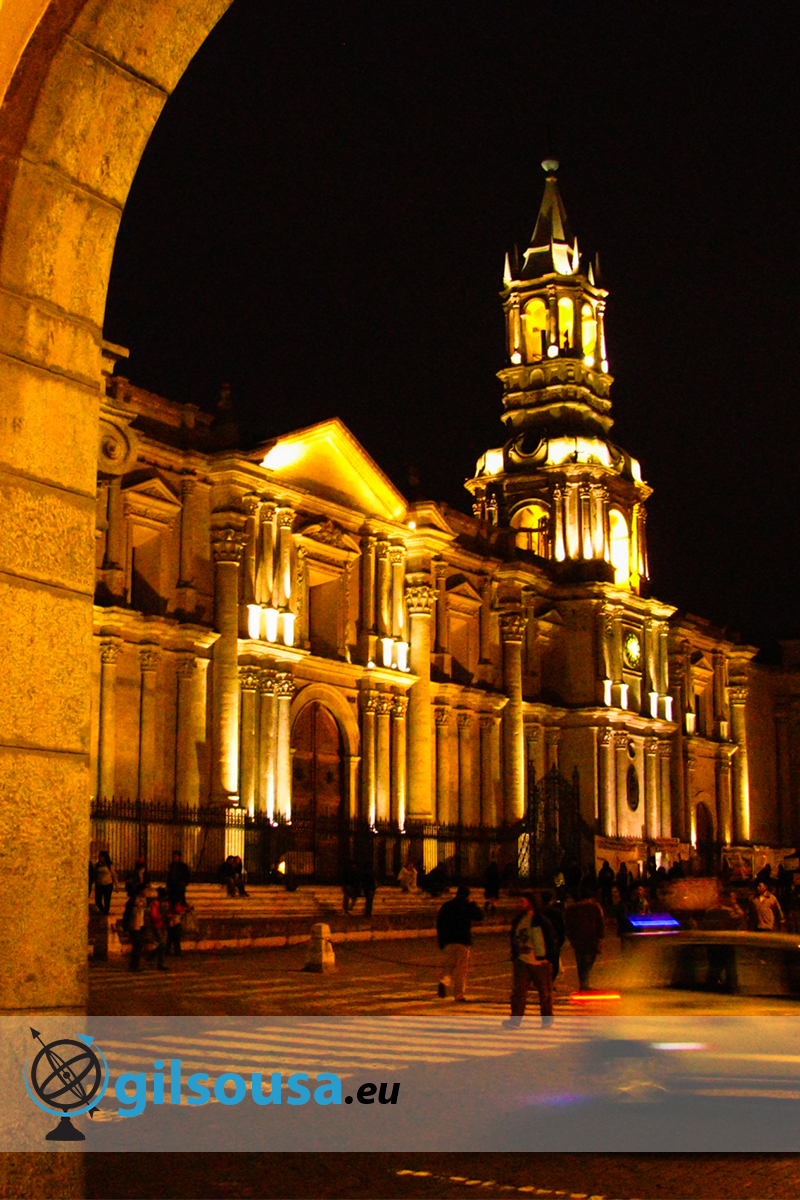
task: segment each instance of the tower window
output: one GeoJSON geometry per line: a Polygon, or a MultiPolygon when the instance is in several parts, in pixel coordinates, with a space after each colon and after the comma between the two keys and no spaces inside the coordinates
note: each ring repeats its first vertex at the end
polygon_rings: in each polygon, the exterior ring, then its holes
{"type": "Polygon", "coordinates": [[[615,571],[615,584],[620,587],[628,587],[630,582],[630,538],[627,520],[620,510],[612,508],[609,512],[610,534],[610,559],[615,571]]]}
{"type": "Polygon", "coordinates": [[[593,360],[596,354],[597,338],[597,323],[593,308],[589,303],[583,303],[581,314],[582,347],[585,358],[593,360]]]}
{"type": "Polygon", "coordinates": [[[540,299],[533,299],[527,303],[523,312],[523,332],[527,361],[539,360],[547,355],[547,312],[544,302],[540,299]]]}
{"type": "Polygon", "coordinates": [[[511,520],[511,527],[517,530],[516,539],[517,546],[545,558],[550,557],[550,521],[549,512],[546,506],[541,504],[531,504],[514,514],[511,520]]]}
{"type": "Polygon", "coordinates": [[[559,334],[559,345],[562,350],[571,349],[574,345],[574,308],[572,298],[562,297],[558,302],[559,334]]]}

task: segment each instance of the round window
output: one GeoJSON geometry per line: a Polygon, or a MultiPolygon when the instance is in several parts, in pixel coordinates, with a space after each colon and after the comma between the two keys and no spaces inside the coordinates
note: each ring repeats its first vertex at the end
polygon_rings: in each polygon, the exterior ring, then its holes
{"type": "Polygon", "coordinates": [[[640,800],[640,795],[638,774],[635,766],[631,764],[628,769],[627,776],[627,802],[631,811],[636,812],[639,806],[640,800]]]}

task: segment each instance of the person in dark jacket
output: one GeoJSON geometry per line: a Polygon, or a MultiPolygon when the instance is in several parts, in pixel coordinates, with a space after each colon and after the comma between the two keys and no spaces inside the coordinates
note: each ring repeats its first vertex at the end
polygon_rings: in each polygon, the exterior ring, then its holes
{"type": "Polygon", "coordinates": [[[470,900],[470,888],[465,885],[459,885],[455,898],[443,904],[437,917],[437,936],[442,955],[442,974],[437,990],[439,998],[446,998],[448,985],[452,982],[455,1001],[465,1001],[467,973],[472,941],[471,928],[473,922],[483,920],[483,913],[478,905],[470,900]]]}
{"type": "Polygon", "coordinates": [[[558,901],[553,899],[551,891],[544,891],[541,895],[541,902],[542,914],[553,926],[556,944],[555,954],[552,960],[553,974],[553,982],[557,978],[560,972],[560,956],[566,937],[564,906],[558,901]]]}
{"type": "Polygon", "coordinates": [[[370,863],[363,864],[360,876],[360,882],[361,890],[365,898],[365,904],[364,917],[371,917],[375,893],[377,889],[377,883],[374,869],[370,863]]]}
{"type": "Polygon", "coordinates": [[[598,954],[605,931],[603,911],[589,888],[584,888],[578,901],[567,907],[564,914],[566,934],[575,955],[580,990],[585,992],[589,987],[590,973],[598,954]]]}
{"type": "Polygon", "coordinates": [[[485,898],[484,911],[488,913],[489,911],[494,912],[498,902],[500,894],[501,875],[498,865],[493,858],[488,865],[485,874],[484,899],[485,898]]]}
{"type": "Polygon", "coordinates": [[[179,904],[186,907],[186,890],[191,878],[190,867],[183,861],[181,850],[173,850],[172,861],[168,870],[166,882],[170,905],[179,904]]]}
{"type": "Polygon", "coordinates": [[[542,913],[538,899],[532,891],[520,895],[520,909],[511,926],[511,952],[513,968],[513,988],[511,1000],[511,1018],[503,1022],[505,1028],[514,1028],[520,1025],[525,1012],[528,991],[532,982],[538,993],[543,1023],[550,1024],[553,1017],[553,996],[552,991],[553,963],[557,953],[556,935],[552,925],[542,913]]]}

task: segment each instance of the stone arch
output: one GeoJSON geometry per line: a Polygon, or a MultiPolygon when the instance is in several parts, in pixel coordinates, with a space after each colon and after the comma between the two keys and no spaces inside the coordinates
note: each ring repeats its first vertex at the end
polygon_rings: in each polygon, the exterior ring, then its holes
{"type": "Polygon", "coordinates": [[[12,938],[21,925],[15,897],[26,890],[16,813],[25,812],[25,836],[49,869],[25,910],[27,955],[17,972],[5,972],[0,987],[0,1008],[83,1007],[86,997],[85,923],[90,671],[95,486],[101,370],[102,320],[118,222],[139,160],[161,110],[194,54],[233,0],[16,0],[0,7],[0,199],[0,361],[3,373],[3,413],[0,422],[0,472],[4,493],[3,537],[0,541],[0,626],[4,631],[5,702],[0,713],[0,767],[4,820],[0,828],[0,850],[9,866],[0,904],[0,919],[12,938]]]}
{"type": "Polygon", "coordinates": [[[351,758],[359,755],[360,735],[357,718],[352,707],[338,690],[326,684],[312,683],[298,691],[293,699],[290,712],[290,722],[292,730],[298,717],[307,704],[317,701],[330,711],[338,725],[342,736],[345,757],[351,758]]]}

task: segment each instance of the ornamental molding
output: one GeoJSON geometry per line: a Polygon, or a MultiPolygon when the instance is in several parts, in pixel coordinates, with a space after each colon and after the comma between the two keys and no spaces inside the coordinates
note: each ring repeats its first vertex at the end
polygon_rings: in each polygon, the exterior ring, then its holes
{"type": "Polygon", "coordinates": [[[259,673],[258,685],[259,693],[263,696],[275,696],[276,672],[271,669],[261,669],[259,673]]]}
{"type": "Polygon", "coordinates": [[[459,732],[466,732],[471,729],[473,722],[473,714],[466,710],[461,710],[456,713],[456,721],[459,732]]]}
{"type": "Polygon", "coordinates": [[[659,751],[660,739],[654,737],[646,738],[644,744],[645,754],[649,756],[655,756],[659,751]]]}
{"type": "Polygon", "coordinates": [[[158,668],[160,656],[157,648],[149,646],[141,648],[139,652],[140,668],[143,674],[156,672],[158,668]]]}
{"type": "Polygon", "coordinates": [[[445,708],[437,708],[435,711],[435,724],[438,729],[444,729],[449,726],[450,714],[449,709],[445,708]]]}
{"type": "Polygon", "coordinates": [[[275,694],[279,699],[284,698],[291,698],[296,690],[296,685],[293,676],[287,672],[277,672],[275,680],[275,694]]]}
{"type": "Polygon", "coordinates": [[[418,585],[406,587],[406,600],[409,616],[430,616],[433,610],[435,599],[435,590],[428,585],[418,585]]]}
{"type": "Polygon", "coordinates": [[[662,739],[658,741],[658,753],[661,758],[666,760],[670,760],[672,756],[672,746],[670,742],[662,739]]]}
{"type": "Polygon", "coordinates": [[[239,668],[239,678],[242,691],[255,692],[259,685],[260,681],[260,671],[256,668],[246,666],[239,668]]]}
{"type": "Polygon", "coordinates": [[[189,679],[193,678],[196,670],[196,660],[194,654],[178,655],[176,661],[176,674],[178,678],[189,679]]]}
{"type": "Polygon", "coordinates": [[[729,700],[731,704],[745,704],[748,693],[748,687],[745,685],[740,685],[727,688],[729,700]]]}
{"type": "Polygon", "coordinates": [[[629,739],[627,732],[621,731],[614,732],[614,745],[617,750],[623,749],[627,750],[629,739]]]}
{"type": "Polygon", "coordinates": [[[153,472],[147,477],[122,487],[123,508],[124,516],[139,524],[147,526],[157,531],[170,527],[179,515],[182,505],[172,490],[159,473],[153,472]]]}
{"type": "Polygon", "coordinates": [[[614,743],[615,735],[613,730],[607,727],[599,730],[599,740],[601,747],[608,748],[614,743]]]}
{"type": "Polygon", "coordinates": [[[388,716],[392,713],[394,697],[386,694],[379,694],[377,701],[377,713],[381,716],[388,716]]]}
{"type": "Polygon", "coordinates": [[[525,630],[527,623],[527,617],[518,612],[501,612],[499,618],[502,638],[505,643],[521,643],[523,639],[525,630]]]}
{"type": "Polygon", "coordinates": [[[101,643],[100,655],[102,664],[107,665],[114,665],[117,663],[120,650],[120,645],[110,642],[101,643]]]}
{"type": "Polygon", "coordinates": [[[98,471],[107,476],[121,476],[133,470],[137,461],[139,452],[139,443],[138,436],[130,427],[136,415],[116,409],[104,403],[101,407],[98,447],[98,471]]]}
{"type": "Polygon", "coordinates": [[[404,720],[406,716],[408,704],[408,696],[394,696],[392,706],[392,714],[395,719],[400,720],[404,720]]]}
{"type": "Polygon", "coordinates": [[[211,532],[212,552],[216,563],[231,563],[236,564],[240,562],[245,542],[245,536],[239,529],[232,527],[213,528],[211,532]]]}

